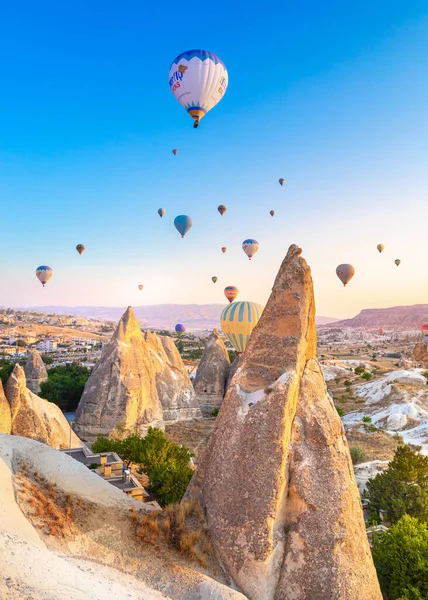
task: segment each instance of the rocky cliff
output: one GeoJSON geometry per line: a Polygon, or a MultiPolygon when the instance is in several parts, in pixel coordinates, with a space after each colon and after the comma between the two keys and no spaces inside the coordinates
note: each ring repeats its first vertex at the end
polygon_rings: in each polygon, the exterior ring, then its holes
{"type": "Polygon", "coordinates": [[[197,369],[194,384],[197,399],[203,413],[209,415],[212,413],[213,409],[220,407],[225,393],[226,385],[230,368],[230,362],[227,350],[217,330],[215,328],[206,342],[204,351],[197,369]]]}
{"type": "Polygon", "coordinates": [[[148,347],[156,382],[157,393],[162,405],[164,422],[187,420],[202,417],[192,384],[179,353],[172,338],[159,336],[149,331],[144,335],[148,347]]]}
{"type": "Polygon", "coordinates": [[[162,407],[158,395],[149,350],[132,308],[128,307],[109,343],[105,345],[100,359],[94,368],[87,382],[76,413],[75,427],[78,434],[83,440],[92,440],[100,434],[105,435],[122,432],[136,432],[144,435],[149,426],[163,427],[162,407]]]}
{"type": "Polygon", "coordinates": [[[423,368],[428,367],[428,342],[423,341],[415,344],[412,355],[412,359],[421,365],[423,368]]]}
{"type": "Polygon", "coordinates": [[[220,563],[250,600],[380,600],[381,595],[369,548],[357,486],[341,421],[327,393],[322,370],[315,358],[316,343],[314,295],[310,270],[296,246],[291,246],[280,268],[270,297],[224,400],[208,448],[187,492],[187,496],[199,498],[205,508],[214,548],[220,563]]]}
{"type": "Polygon", "coordinates": [[[26,375],[27,386],[33,393],[38,394],[40,393],[40,386],[42,382],[47,380],[48,377],[46,368],[40,355],[36,349],[30,349],[27,353],[27,361],[24,367],[25,377],[26,375]]]}
{"type": "Polygon", "coordinates": [[[0,433],[11,434],[11,412],[9,403],[4,393],[3,385],[0,379],[0,433]]]}
{"type": "Polygon", "coordinates": [[[6,384],[6,396],[10,406],[11,414],[11,434],[26,437],[42,442],[56,449],[71,447],[78,447],[83,445],[76,435],[71,431],[70,426],[59,407],[52,403],[37,396],[27,388],[25,375],[21,366],[16,364],[6,384]]]}

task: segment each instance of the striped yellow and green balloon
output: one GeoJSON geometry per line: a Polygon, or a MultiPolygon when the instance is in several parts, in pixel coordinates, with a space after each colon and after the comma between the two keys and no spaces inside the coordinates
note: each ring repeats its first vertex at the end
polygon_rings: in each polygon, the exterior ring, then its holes
{"type": "Polygon", "coordinates": [[[244,352],[248,343],[252,331],[258,322],[264,307],[256,303],[244,301],[235,302],[226,307],[223,311],[220,318],[221,329],[238,353],[244,352]]]}

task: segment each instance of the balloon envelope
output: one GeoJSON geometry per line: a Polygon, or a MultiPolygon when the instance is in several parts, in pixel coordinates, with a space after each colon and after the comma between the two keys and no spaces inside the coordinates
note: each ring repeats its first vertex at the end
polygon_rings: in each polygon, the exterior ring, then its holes
{"type": "Polygon", "coordinates": [[[76,247],[77,252],[78,250],[79,255],[81,255],[85,250],[85,246],[82,244],[78,244],[76,247]]]}
{"type": "Polygon", "coordinates": [[[226,297],[229,301],[231,303],[235,300],[239,293],[239,289],[234,286],[228,286],[224,289],[224,293],[226,297]]]}
{"type": "Polygon", "coordinates": [[[352,278],[354,276],[355,270],[353,266],[349,264],[342,264],[337,267],[336,272],[337,275],[344,285],[345,286],[352,278]]]}
{"type": "Polygon", "coordinates": [[[194,120],[194,127],[198,126],[200,119],[220,101],[225,93],[228,85],[228,74],[224,64],[219,57],[212,53],[201,49],[193,49],[185,52],[176,57],[171,65],[169,73],[169,86],[175,98],[194,120]]]}
{"type": "Polygon", "coordinates": [[[275,211],[274,210],[270,210],[270,215],[273,217],[275,215],[275,211]]]}
{"type": "Polygon", "coordinates": [[[285,182],[285,179],[281,178],[280,177],[279,182],[282,187],[285,182]]]}
{"type": "Polygon", "coordinates": [[[36,275],[37,277],[44,287],[47,282],[49,281],[52,276],[53,272],[51,268],[49,266],[41,265],[43,266],[39,266],[36,270],[36,275]]]}
{"type": "Polygon", "coordinates": [[[222,247],[221,250],[223,253],[226,253],[227,249],[227,247],[222,247]]]}
{"type": "Polygon", "coordinates": [[[424,336],[424,341],[427,342],[428,342],[428,323],[424,323],[422,326],[422,332],[424,336]]]}
{"type": "Polygon", "coordinates": [[[218,279],[216,276],[214,276],[210,279],[212,279],[213,283],[216,283],[218,279]]]}
{"type": "Polygon", "coordinates": [[[222,215],[226,212],[227,208],[225,205],[219,205],[218,208],[218,212],[222,215]]]}
{"type": "Polygon", "coordinates": [[[401,260],[399,259],[397,259],[393,262],[395,262],[396,266],[399,266],[401,262],[401,260]]]}
{"type": "Polygon", "coordinates": [[[166,212],[165,209],[161,208],[159,208],[158,211],[157,211],[161,218],[165,215],[166,212]]]}
{"type": "Polygon", "coordinates": [[[377,251],[378,249],[379,253],[382,253],[384,249],[384,245],[382,244],[378,244],[377,247],[377,251]]]}
{"type": "Polygon", "coordinates": [[[378,332],[379,332],[380,335],[383,335],[384,331],[383,328],[379,328],[378,332]]]}
{"type": "Polygon", "coordinates": [[[220,318],[220,322],[222,330],[238,353],[244,352],[247,346],[252,331],[258,322],[263,310],[262,305],[251,302],[241,301],[229,305],[223,310],[220,318]]]}
{"type": "Polygon", "coordinates": [[[182,324],[176,324],[175,329],[176,332],[178,336],[181,336],[186,330],[185,326],[182,324]]]}
{"type": "Polygon", "coordinates": [[[140,285],[139,283],[138,288],[140,291],[143,289],[143,285],[141,284],[140,285]]]}
{"type": "Polygon", "coordinates": [[[259,246],[259,244],[256,240],[252,239],[246,239],[242,244],[242,248],[247,255],[250,260],[255,254],[258,250],[259,246]]]}
{"type": "Polygon", "coordinates": [[[174,225],[181,235],[183,238],[188,231],[189,231],[192,226],[192,220],[190,216],[184,215],[178,215],[174,220],[174,225]]]}
{"type": "Polygon", "coordinates": [[[179,152],[178,151],[177,149],[173,149],[172,151],[173,155],[175,155],[179,152]]]}

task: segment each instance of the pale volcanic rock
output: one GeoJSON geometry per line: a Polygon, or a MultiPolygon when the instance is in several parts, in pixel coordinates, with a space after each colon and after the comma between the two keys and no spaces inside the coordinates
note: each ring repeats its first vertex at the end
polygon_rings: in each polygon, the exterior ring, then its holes
{"type": "Polygon", "coordinates": [[[227,350],[217,330],[214,329],[208,339],[195,376],[194,385],[196,396],[202,411],[205,414],[211,414],[214,408],[220,408],[225,393],[227,381],[230,369],[230,362],[227,350]]]}
{"type": "Polygon", "coordinates": [[[412,355],[413,360],[419,363],[424,367],[428,367],[428,342],[422,341],[424,342],[419,342],[415,344],[412,355]]]}
{"type": "Polygon", "coordinates": [[[0,433],[11,434],[11,412],[10,405],[5,395],[3,387],[1,380],[0,381],[0,433]]]}
{"type": "Polygon", "coordinates": [[[100,434],[105,436],[121,433],[138,433],[144,435],[150,426],[163,428],[162,406],[157,393],[155,377],[148,348],[132,308],[128,307],[121,319],[109,343],[104,346],[101,358],[94,368],[87,382],[76,413],[76,431],[83,440],[92,440],[100,434]]]}
{"type": "Polygon", "coordinates": [[[164,422],[187,420],[202,417],[193,386],[173,339],[165,336],[158,336],[155,332],[146,331],[145,338],[149,351],[155,376],[157,392],[162,405],[164,422]]]}
{"type": "Polygon", "coordinates": [[[27,386],[33,393],[38,394],[40,393],[40,384],[48,379],[47,371],[39,352],[35,349],[30,349],[27,353],[27,361],[24,367],[25,377],[26,375],[27,386]]]}
{"type": "Polygon", "coordinates": [[[6,396],[10,405],[11,415],[11,433],[18,436],[27,437],[44,443],[56,449],[64,448],[73,447],[79,447],[83,445],[80,439],[71,431],[70,426],[59,407],[53,403],[38,397],[27,388],[25,374],[21,366],[16,364],[6,384],[6,396]]]}
{"type": "Polygon", "coordinates": [[[214,549],[221,565],[250,600],[381,600],[381,594],[369,548],[357,485],[342,424],[327,392],[321,367],[315,358],[316,350],[315,307],[310,269],[300,256],[301,250],[293,245],[282,263],[269,300],[251,338],[223,402],[208,448],[186,494],[199,498],[205,507],[214,549]]]}

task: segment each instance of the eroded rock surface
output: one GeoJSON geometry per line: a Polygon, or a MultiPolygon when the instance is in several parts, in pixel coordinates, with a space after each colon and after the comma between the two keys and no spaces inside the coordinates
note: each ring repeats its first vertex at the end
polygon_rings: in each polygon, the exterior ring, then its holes
{"type": "Polygon", "coordinates": [[[251,338],[223,402],[208,448],[187,492],[187,496],[199,498],[205,507],[213,545],[220,563],[250,600],[378,600],[382,598],[369,548],[357,486],[341,421],[327,393],[322,370],[315,357],[316,341],[314,296],[310,271],[297,246],[291,246],[278,274],[269,300],[251,338]]]}
{"type": "Polygon", "coordinates": [[[25,437],[42,442],[56,449],[74,447],[78,447],[83,445],[81,441],[70,428],[69,424],[58,406],[37,396],[27,388],[25,375],[21,366],[16,364],[6,384],[6,395],[11,409],[11,431],[13,435],[25,437]]]}
{"type": "Polygon", "coordinates": [[[105,345],[100,360],[95,366],[87,382],[76,413],[75,428],[80,437],[85,440],[92,440],[100,434],[105,435],[135,432],[144,435],[150,426],[163,428],[162,406],[157,393],[156,382],[149,350],[132,308],[128,307],[109,343],[105,345]]]}
{"type": "Polygon", "coordinates": [[[428,367],[428,342],[423,341],[415,344],[412,355],[413,360],[420,364],[423,367],[428,367]]]}
{"type": "Polygon", "coordinates": [[[26,378],[27,386],[33,393],[38,394],[40,393],[40,384],[48,379],[47,371],[39,352],[35,349],[30,349],[27,353],[27,361],[24,367],[24,371],[26,378]]]}
{"type": "Polygon", "coordinates": [[[11,414],[10,405],[5,395],[3,387],[1,380],[0,381],[0,433],[11,434],[11,414]]]}
{"type": "Polygon", "coordinates": [[[194,384],[197,399],[202,410],[203,414],[210,415],[215,408],[220,408],[226,390],[226,386],[230,368],[230,362],[227,350],[217,330],[215,328],[206,342],[204,351],[197,369],[194,384]]]}

